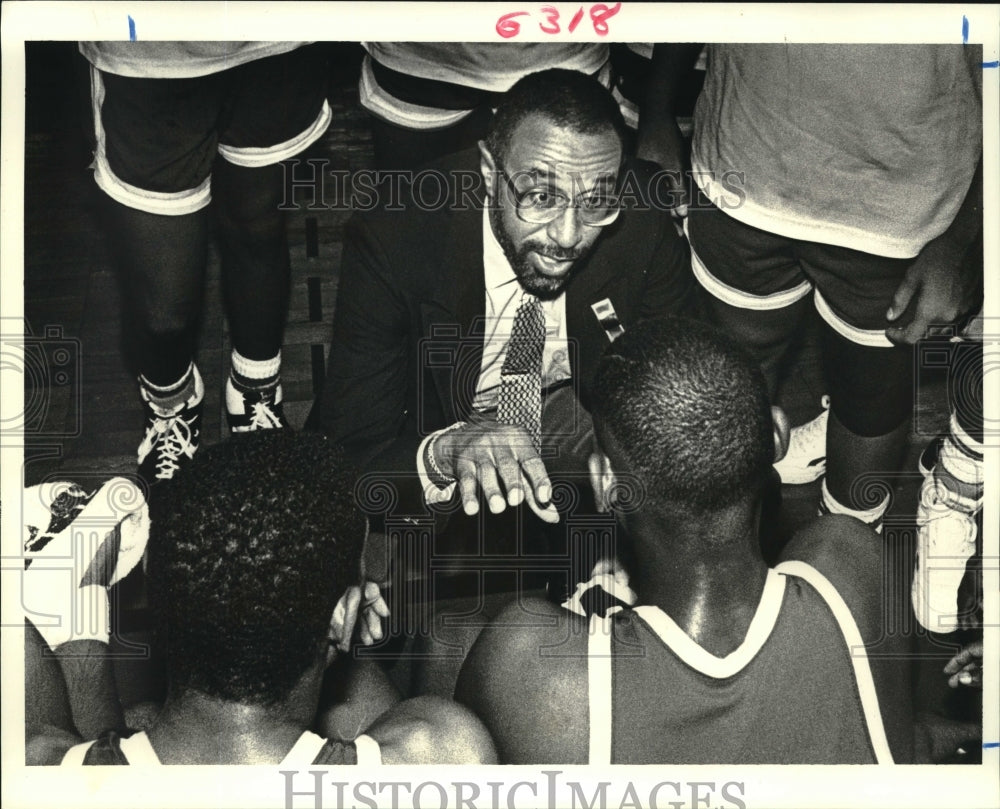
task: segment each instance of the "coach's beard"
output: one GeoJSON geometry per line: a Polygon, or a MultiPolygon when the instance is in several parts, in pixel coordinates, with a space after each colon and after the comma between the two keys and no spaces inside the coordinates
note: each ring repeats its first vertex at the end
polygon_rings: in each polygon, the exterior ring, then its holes
{"type": "Polygon", "coordinates": [[[492,205],[489,210],[490,223],[494,234],[518,280],[523,290],[542,300],[552,300],[560,295],[577,269],[576,264],[587,252],[573,250],[565,251],[551,245],[547,245],[537,240],[528,240],[520,248],[516,248],[503,226],[501,208],[492,205]],[[532,260],[532,256],[540,257],[538,262],[551,268],[551,274],[547,274],[536,267],[532,260]],[[559,266],[565,262],[569,266],[559,266]]]}

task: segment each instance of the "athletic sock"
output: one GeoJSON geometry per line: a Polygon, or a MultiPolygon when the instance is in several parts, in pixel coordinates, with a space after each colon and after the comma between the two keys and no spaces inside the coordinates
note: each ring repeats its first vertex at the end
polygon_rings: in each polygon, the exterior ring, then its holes
{"type": "Polygon", "coordinates": [[[851,516],[867,524],[880,535],[883,527],[883,518],[888,508],[890,501],[890,496],[886,495],[885,499],[879,504],[871,509],[863,510],[852,509],[842,504],[833,497],[828,488],[825,476],[821,487],[822,493],[819,511],[820,515],[827,514],[837,514],[851,516]]]}
{"type": "Polygon", "coordinates": [[[232,353],[232,369],[226,384],[225,395],[227,418],[231,430],[235,433],[249,432],[261,429],[280,429],[290,427],[283,413],[283,394],[280,378],[280,354],[268,360],[259,361],[246,359],[234,349],[232,353]]]}
{"type": "Polygon", "coordinates": [[[233,348],[231,356],[231,379],[242,389],[259,390],[276,386],[280,380],[281,355],[280,350],[275,357],[265,360],[252,360],[244,357],[233,348]]]}
{"type": "Polygon", "coordinates": [[[195,363],[191,362],[181,378],[175,382],[166,386],[157,386],[140,374],[139,379],[140,387],[144,400],[148,402],[159,415],[168,415],[173,413],[185,404],[196,392],[195,371],[195,363]]]}

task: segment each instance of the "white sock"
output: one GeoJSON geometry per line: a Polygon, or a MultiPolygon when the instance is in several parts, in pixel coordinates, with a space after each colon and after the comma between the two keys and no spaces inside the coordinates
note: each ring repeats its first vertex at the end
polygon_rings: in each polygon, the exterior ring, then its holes
{"type": "MultiPolygon", "coordinates": [[[[967,513],[974,513],[982,505],[983,465],[983,449],[982,442],[975,440],[962,429],[953,413],[950,420],[949,433],[942,443],[934,470],[942,470],[956,481],[969,487],[976,487],[981,493],[977,501],[950,491],[948,498],[952,507],[967,513]]],[[[947,478],[940,481],[947,487],[947,478]]]]}
{"type": "Polygon", "coordinates": [[[272,385],[280,371],[281,363],[281,351],[275,357],[265,360],[252,360],[242,356],[234,348],[231,353],[231,363],[233,372],[237,375],[235,380],[243,384],[265,383],[261,386],[272,385]]]}
{"type": "Polygon", "coordinates": [[[833,497],[828,488],[825,476],[821,488],[821,501],[820,514],[828,513],[852,516],[869,525],[878,533],[882,534],[882,519],[888,508],[891,498],[888,494],[881,503],[871,509],[863,510],[852,509],[842,504],[833,497]]]}

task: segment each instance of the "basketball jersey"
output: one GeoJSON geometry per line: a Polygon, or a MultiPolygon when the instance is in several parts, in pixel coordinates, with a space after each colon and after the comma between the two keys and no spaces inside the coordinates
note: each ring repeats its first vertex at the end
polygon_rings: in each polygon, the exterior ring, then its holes
{"type": "MultiPolygon", "coordinates": [[[[328,765],[348,765],[375,766],[381,764],[381,752],[377,741],[366,735],[360,736],[351,743],[329,741],[310,731],[305,730],[280,763],[281,766],[328,765]]],[[[61,765],[161,765],[160,761],[145,732],[138,732],[124,739],[112,731],[95,740],[77,745],[66,752],[61,765]]]]}
{"type": "Polygon", "coordinates": [[[134,78],[190,78],[214,74],[253,61],[289,52],[309,42],[249,41],[232,42],[188,41],[81,41],[78,46],[81,53],[90,63],[103,72],[134,78]]]}
{"type": "Polygon", "coordinates": [[[707,77],[695,111],[695,131],[691,158],[693,175],[705,195],[732,217],[749,226],[788,238],[831,244],[892,258],[911,258],[952,223],[970,186],[982,146],[981,70],[977,49],[960,45],[808,44],[754,44],[710,45],[707,77]]]}
{"type": "Polygon", "coordinates": [[[517,80],[530,73],[556,67],[596,75],[606,87],[610,85],[609,50],[607,44],[562,42],[527,43],[393,42],[362,42],[367,52],[362,64],[358,98],[362,106],[375,116],[401,127],[419,130],[452,126],[469,115],[476,107],[487,104],[495,107],[499,95],[506,92],[517,80]]]}
{"type": "Polygon", "coordinates": [[[590,763],[778,764],[813,763],[892,763],[864,644],[846,604],[826,577],[804,562],[786,562],[769,572],[758,608],[742,644],[725,657],[716,657],[694,642],[668,615],[652,605],[626,609],[609,618],[591,617],[589,645],[590,763]]]}

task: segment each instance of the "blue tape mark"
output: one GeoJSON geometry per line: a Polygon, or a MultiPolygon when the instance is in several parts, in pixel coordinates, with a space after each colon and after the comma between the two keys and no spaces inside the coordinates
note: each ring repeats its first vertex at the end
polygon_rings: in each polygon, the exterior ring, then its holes
{"type": "Polygon", "coordinates": [[[962,36],[963,44],[966,44],[968,42],[969,32],[969,22],[967,17],[963,15],[962,26],[962,36]]]}
{"type": "Polygon", "coordinates": [[[982,65],[983,68],[996,68],[1000,67],[1000,61],[995,60],[990,62],[983,62],[982,65]]]}
{"type": "Polygon", "coordinates": [[[1000,742],[984,742],[982,746],[984,749],[1000,747],[1000,742]]]}
{"type": "Polygon", "coordinates": [[[129,36],[130,41],[136,41],[137,39],[135,21],[131,16],[128,16],[128,20],[129,36]]]}

